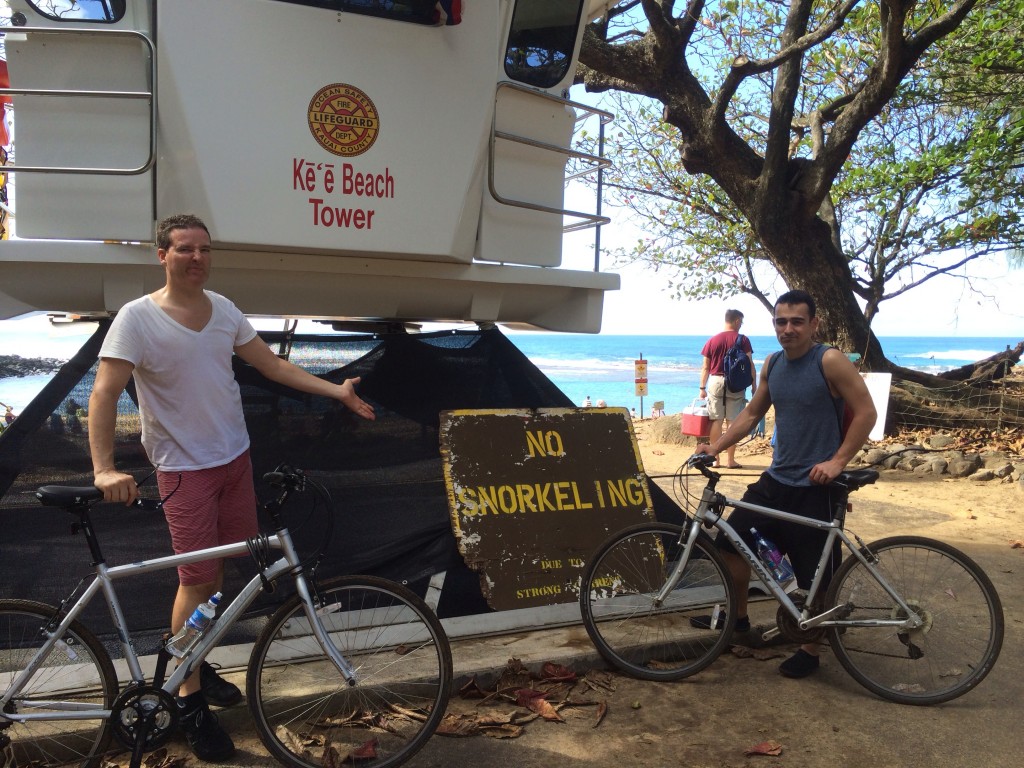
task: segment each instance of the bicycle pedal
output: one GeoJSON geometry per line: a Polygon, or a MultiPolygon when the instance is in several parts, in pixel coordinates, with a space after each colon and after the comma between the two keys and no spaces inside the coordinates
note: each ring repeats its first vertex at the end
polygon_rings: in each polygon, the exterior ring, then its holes
{"type": "Polygon", "coordinates": [[[777,626],[765,631],[762,635],[762,641],[767,642],[773,639],[781,634],[781,631],[777,626]]]}

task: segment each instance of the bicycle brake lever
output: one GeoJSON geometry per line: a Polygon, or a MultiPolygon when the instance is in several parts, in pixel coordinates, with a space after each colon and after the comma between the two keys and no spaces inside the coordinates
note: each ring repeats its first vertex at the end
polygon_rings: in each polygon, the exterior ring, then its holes
{"type": "Polygon", "coordinates": [[[687,465],[694,468],[701,469],[711,466],[715,462],[715,457],[706,453],[696,453],[687,460],[687,465]]]}

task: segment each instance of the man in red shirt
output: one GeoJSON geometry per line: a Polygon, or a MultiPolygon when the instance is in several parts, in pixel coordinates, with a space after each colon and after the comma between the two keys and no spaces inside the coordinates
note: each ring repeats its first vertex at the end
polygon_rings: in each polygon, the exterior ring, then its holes
{"type": "MultiPolygon", "coordinates": [[[[730,309],[725,312],[725,327],[723,331],[710,338],[702,348],[703,362],[700,379],[700,398],[706,399],[710,425],[709,443],[714,443],[722,433],[725,420],[733,421],[740,413],[746,405],[745,391],[731,393],[725,385],[723,362],[726,352],[735,344],[744,316],[739,310],[730,309]]],[[[727,449],[727,462],[725,466],[729,468],[740,468],[735,459],[735,445],[730,445],[727,449]]],[[[741,345],[750,360],[751,370],[754,370],[750,340],[744,336],[741,345]]],[[[751,394],[756,390],[756,378],[751,387],[751,394]]],[[[716,466],[720,466],[722,462],[716,462],[716,466]]]]}

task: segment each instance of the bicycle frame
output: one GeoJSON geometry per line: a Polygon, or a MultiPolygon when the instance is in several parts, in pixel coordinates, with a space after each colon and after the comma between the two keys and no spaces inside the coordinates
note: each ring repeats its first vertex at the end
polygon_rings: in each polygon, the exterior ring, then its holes
{"type": "Polygon", "coordinates": [[[680,581],[702,526],[717,528],[743,557],[776,599],[794,619],[801,630],[819,627],[865,626],[872,627],[890,627],[907,630],[922,626],[923,622],[878,571],[860,547],[855,546],[838,521],[833,519],[828,522],[811,519],[779,510],[727,497],[715,491],[713,480],[705,488],[690,526],[685,526],[680,541],[684,546],[683,553],[657,598],[658,603],[663,602],[680,581]],[[740,508],[757,512],[776,519],[821,531],[827,531],[827,538],[803,607],[798,607],[746,543],[722,515],[725,508],[740,508]],[[881,587],[896,603],[907,618],[883,620],[850,620],[835,618],[844,612],[845,606],[835,606],[813,617],[809,608],[821,587],[834,546],[838,539],[864,566],[881,587]]]}
{"type": "MultiPolygon", "coordinates": [[[[111,567],[102,562],[95,564],[96,575],[79,599],[63,616],[59,625],[48,633],[48,638],[27,667],[16,678],[5,696],[0,697],[0,711],[38,669],[53,648],[60,643],[65,632],[96,595],[103,592],[133,684],[143,684],[145,679],[138,656],[134,648],[114,585],[115,581],[198,561],[248,554],[248,544],[244,541],[201,550],[111,567]]],[[[325,652],[350,685],[355,685],[356,672],[331,641],[317,615],[307,580],[299,565],[300,559],[287,528],[267,537],[268,546],[283,552],[282,557],[252,578],[226,608],[187,656],[180,660],[175,670],[164,682],[162,689],[172,695],[225,635],[232,625],[255,600],[263,588],[263,577],[271,581],[291,571],[314,635],[325,652]]],[[[4,717],[17,722],[28,722],[34,720],[102,720],[110,717],[112,711],[87,704],[76,704],[61,712],[48,712],[44,715],[21,712],[4,717]]],[[[57,702],[40,702],[40,706],[52,706],[57,702]]]]}

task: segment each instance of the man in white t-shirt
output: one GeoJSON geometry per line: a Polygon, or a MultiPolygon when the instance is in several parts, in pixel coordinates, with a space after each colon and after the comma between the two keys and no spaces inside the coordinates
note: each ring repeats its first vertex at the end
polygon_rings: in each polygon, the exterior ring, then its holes
{"type": "MultiPolygon", "coordinates": [[[[234,353],[269,379],[298,390],[335,399],[363,418],[374,419],[374,409],[355,394],[356,377],[336,386],[276,356],[256,333],[244,315],[230,300],[204,289],[211,266],[211,237],[204,223],[193,215],[178,215],[161,221],[156,230],[157,255],[166,272],[166,286],[126,305],[118,313],[100,350],[100,362],[89,406],[89,437],[96,487],[103,491],[105,500],[132,503],[138,494],[134,478],[115,469],[114,444],[117,400],[134,375],[142,423],[142,442],[154,466],[176,554],[239,541],[257,533],[255,492],[240,391],[231,368],[234,353]]],[[[202,760],[222,761],[234,754],[234,744],[208,709],[208,702],[225,706],[241,701],[241,692],[206,663],[180,687],[178,703],[182,726],[192,751],[202,760]]],[[[180,629],[196,607],[222,588],[223,560],[211,560],[179,567],[179,586],[172,612],[172,632],[180,629]]]]}

